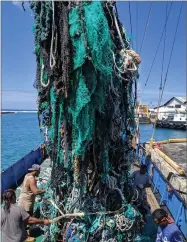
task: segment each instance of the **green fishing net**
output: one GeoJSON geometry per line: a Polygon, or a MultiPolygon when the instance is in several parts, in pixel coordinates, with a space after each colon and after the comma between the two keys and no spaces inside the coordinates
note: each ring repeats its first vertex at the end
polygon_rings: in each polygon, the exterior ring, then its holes
{"type": "Polygon", "coordinates": [[[44,199],[40,202],[40,206],[43,212],[42,217],[46,214],[50,219],[60,215],[59,209],[65,214],[79,212],[83,212],[85,216],[65,219],[53,224],[49,228],[45,228],[45,234],[44,241],[133,241],[143,225],[142,216],[130,202],[133,195],[128,186],[128,170],[133,159],[135,151],[131,143],[136,130],[135,115],[134,83],[138,74],[134,75],[128,70],[120,72],[119,70],[124,64],[124,57],[120,53],[124,46],[129,49],[129,42],[120,22],[113,2],[88,1],[84,2],[41,2],[37,1],[30,4],[34,13],[35,21],[34,31],[35,39],[35,51],[37,66],[35,86],[38,91],[38,115],[40,125],[46,128],[45,140],[46,148],[52,164],[51,178],[48,184],[44,199]],[[53,201],[56,205],[50,203],[49,200],[53,201]],[[115,66],[120,64],[119,68],[115,66]]]}

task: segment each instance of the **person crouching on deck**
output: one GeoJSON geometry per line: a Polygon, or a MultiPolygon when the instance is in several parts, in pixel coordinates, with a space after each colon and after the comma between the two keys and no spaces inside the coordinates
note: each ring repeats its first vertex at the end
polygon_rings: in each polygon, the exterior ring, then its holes
{"type": "Polygon", "coordinates": [[[134,186],[137,188],[139,196],[138,197],[139,205],[139,209],[143,216],[145,223],[146,221],[146,215],[149,210],[149,206],[147,202],[147,200],[145,188],[151,186],[151,180],[148,174],[147,173],[147,169],[146,165],[141,165],[140,170],[138,170],[133,172],[131,178],[132,176],[134,186]]]}
{"type": "Polygon", "coordinates": [[[16,205],[16,195],[14,190],[10,189],[9,189],[4,192],[3,197],[3,202],[4,206],[1,210],[1,229],[2,241],[5,242],[22,242],[26,240],[28,236],[25,229],[25,224],[35,224],[48,225],[52,222],[51,221],[46,219],[45,220],[41,220],[30,216],[24,209],[19,206],[16,205]]]}
{"type": "Polygon", "coordinates": [[[140,170],[135,171],[132,173],[132,177],[134,185],[138,188],[140,189],[144,189],[144,188],[152,186],[151,185],[151,180],[148,174],[147,173],[147,169],[146,165],[141,165],[140,168],[140,170]]]}
{"type": "Polygon", "coordinates": [[[157,233],[157,235],[156,242],[183,242],[182,236],[180,231],[174,222],[174,220],[170,217],[169,217],[167,212],[163,209],[156,209],[152,214],[154,221],[159,227],[157,233]]]}
{"type": "Polygon", "coordinates": [[[37,182],[36,178],[40,173],[40,166],[36,164],[34,164],[33,163],[32,168],[28,169],[29,173],[25,176],[23,183],[23,187],[22,187],[18,202],[18,205],[26,210],[30,215],[31,217],[33,214],[33,209],[36,195],[42,194],[46,191],[44,190],[39,190],[37,187],[37,182]]]}

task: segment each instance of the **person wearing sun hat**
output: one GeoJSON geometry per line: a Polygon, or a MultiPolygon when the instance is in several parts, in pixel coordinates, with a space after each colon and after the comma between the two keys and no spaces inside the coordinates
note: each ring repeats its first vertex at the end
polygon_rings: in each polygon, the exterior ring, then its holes
{"type": "Polygon", "coordinates": [[[28,173],[29,172],[25,177],[23,183],[23,187],[22,187],[18,202],[18,205],[27,211],[31,217],[33,214],[33,209],[36,195],[42,194],[46,191],[44,190],[39,190],[37,186],[37,182],[36,177],[38,177],[40,173],[40,166],[37,164],[33,164],[31,168],[28,169],[28,173]]]}

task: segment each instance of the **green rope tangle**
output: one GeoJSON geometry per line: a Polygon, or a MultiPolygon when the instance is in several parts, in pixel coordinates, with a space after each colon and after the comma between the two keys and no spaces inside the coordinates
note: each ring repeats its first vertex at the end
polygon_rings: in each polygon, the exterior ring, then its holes
{"type": "Polygon", "coordinates": [[[34,1],[30,5],[34,13],[35,21],[34,31],[35,37],[35,50],[37,65],[37,71],[35,85],[38,91],[38,114],[40,126],[44,126],[47,130],[46,141],[47,152],[52,162],[52,168],[51,179],[48,183],[45,197],[40,204],[42,217],[54,218],[60,215],[59,210],[49,203],[48,199],[52,200],[64,214],[68,213],[83,212],[86,216],[61,220],[46,228],[44,241],[114,241],[134,241],[143,225],[142,216],[133,203],[133,189],[129,189],[128,172],[130,165],[133,161],[135,152],[131,141],[136,134],[135,111],[136,99],[134,94],[135,90],[133,85],[138,77],[138,65],[140,61],[134,51],[130,49],[129,41],[123,28],[118,18],[115,3],[111,2],[68,2],[34,1]],[[100,214],[96,212],[118,211],[118,213],[100,214]]]}

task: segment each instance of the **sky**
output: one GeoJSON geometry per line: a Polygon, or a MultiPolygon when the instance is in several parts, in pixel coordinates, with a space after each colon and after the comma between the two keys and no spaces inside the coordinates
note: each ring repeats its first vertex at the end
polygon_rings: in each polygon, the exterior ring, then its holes
{"type": "MultiPolygon", "coordinates": [[[[36,67],[36,59],[33,53],[34,47],[34,40],[33,27],[34,21],[32,12],[26,4],[26,12],[23,11],[20,2],[12,1],[14,2],[2,2],[2,27],[1,31],[2,39],[2,109],[13,109],[36,110],[37,92],[33,85],[35,79],[36,67]]],[[[149,23],[141,53],[141,58],[142,62],[139,68],[140,77],[138,81],[138,95],[140,103],[147,104],[151,107],[157,106],[161,76],[163,48],[164,39],[163,38],[149,79],[145,89],[144,87],[164,26],[166,17],[166,2],[153,2],[152,9],[150,16],[149,23]]],[[[163,97],[163,103],[175,96],[186,96],[186,5],[187,3],[183,2],[183,6],[174,48],[163,97]]],[[[131,10],[129,13],[129,2],[118,2],[117,6],[120,20],[126,30],[128,36],[133,38],[133,48],[138,54],[140,49],[151,2],[131,2],[130,5],[131,10]],[[132,25],[130,23],[130,13],[131,11],[131,19],[132,25]],[[132,26],[132,36],[131,33],[131,26],[132,26]]],[[[179,13],[181,2],[173,2],[173,4],[166,28],[166,44],[164,68],[164,77],[165,75],[173,42],[175,30],[179,13]]]]}

